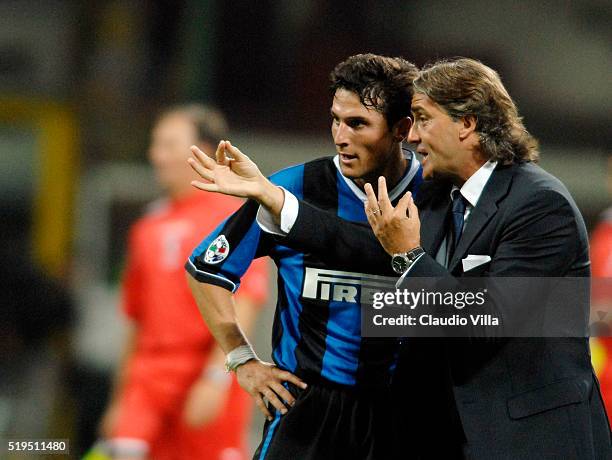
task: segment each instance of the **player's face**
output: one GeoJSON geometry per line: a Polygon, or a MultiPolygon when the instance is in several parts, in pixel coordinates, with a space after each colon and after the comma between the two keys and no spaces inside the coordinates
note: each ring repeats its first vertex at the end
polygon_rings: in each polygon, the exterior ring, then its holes
{"type": "Polygon", "coordinates": [[[149,150],[149,157],[161,186],[172,195],[181,193],[190,190],[190,183],[195,177],[193,172],[187,162],[189,155],[189,147],[197,142],[196,128],[186,115],[178,113],[172,113],[160,119],[152,131],[151,142],[149,150]]]}
{"type": "Polygon", "coordinates": [[[460,132],[462,125],[462,120],[455,121],[437,104],[426,95],[415,92],[412,101],[412,112],[414,119],[408,138],[409,142],[416,144],[416,151],[423,156],[422,165],[424,178],[440,177],[459,178],[465,176],[466,164],[470,157],[461,147],[460,138],[460,132]]]}
{"type": "Polygon", "coordinates": [[[344,89],[340,89],[335,92],[331,109],[332,121],[331,131],[338,154],[341,171],[344,176],[354,179],[361,186],[367,182],[375,181],[379,175],[386,175],[387,168],[397,168],[398,154],[397,143],[392,132],[389,128],[384,115],[374,109],[364,106],[356,93],[344,89]]]}

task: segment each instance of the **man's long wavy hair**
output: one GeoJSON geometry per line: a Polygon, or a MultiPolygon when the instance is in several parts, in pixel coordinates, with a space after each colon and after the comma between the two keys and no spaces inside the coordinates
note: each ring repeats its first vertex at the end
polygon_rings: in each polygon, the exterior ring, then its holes
{"type": "Polygon", "coordinates": [[[458,58],[450,60],[442,60],[423,68],[413,83],[415,93],[421,93],[426,95],[445,110],[453,120],[458,120],[469,115],[476,118],[476,131],[479,135],[481,150],[487,158],[505,164],[524,162],[537,162],[539,158],[538,142],[526,129],[518,112],[517,107],[505,88],[497,72],[476,60],[465,58],[458,58]]]}

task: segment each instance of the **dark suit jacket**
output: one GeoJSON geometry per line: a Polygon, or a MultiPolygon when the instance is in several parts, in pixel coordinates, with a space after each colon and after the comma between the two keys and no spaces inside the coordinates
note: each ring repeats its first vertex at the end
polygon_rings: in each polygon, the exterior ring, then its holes
{"type": "MultiPolygon", "coordinates": [[[[545,458],[612,459],[610,432],[597,381],[592,369],[587,338],[516,338],[489,340],[448,339],[406,339],[395,385],[404,396],[402,409],[407,428],[418,433],[423,445],[419,451],[423,457],[448,455],[439,445],[446,443],[459,447],[453,454],[476,459],[516,459],[545,458]]],[[[452,277],[458,280],[467,275],[505,277],[586,277],[590,276],[587,235],[583,220],[573,200],[561,182],[530,162],[496,168],[471,214],[463,234],[447,269],[436,262],[434,257],[447,231],[448,186],[432,182],[424,186],[417,203],[420,210],[422,245],[427,252],[411,269],[409,276],[452,277]],[[472,273],[464,274],[461,261],[467,254],[490,255],[492,260],[472,273]]],[[[297,221],[283,243],[293,248],[327,257],[351,270],[390,273],[390,260],[367,226],[344,221],[301,202],[297,221]],[[369,253],[378,249],[374,260],[362,260],[359,255],[367,244],[369,253]]],[[[586,316],[585,306],[577,306],[576,315],[586,316]]],[[[515,305],[521,305],[521,292],[516,292],[515,305]]],[[[513,308],[500,302],[500,308],[513,308]]]]}

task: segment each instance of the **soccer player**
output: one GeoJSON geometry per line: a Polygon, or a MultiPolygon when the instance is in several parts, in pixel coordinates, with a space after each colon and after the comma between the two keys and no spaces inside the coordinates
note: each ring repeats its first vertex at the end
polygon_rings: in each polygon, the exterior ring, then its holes
{"type": "MultiPolygon", "coordinates": [[[[396,278],[355,272],[310,254],[300,253],[276,243],[272,235],[262,232],[258,224],[274,226],[258,217],[258,202],[251,200],[224,222],[197,247],[185,265],[192,277],[190,283],[203,317],[227,357],[226,366],[235,372],[242,387],[248,391],[267,418],[261,443],[255,454],[256,459],[282,459],[393,458],[396,445],[390,415],[391,405],[389,388],[399,343],[396,339],[362,339],[360,333],[360,302],[367,300],[367,291],[393,285],[396,278]],[[272,257],[279,269],[277,309],[273,327],[273,364],[258,359],[236,321],[231,293],[236,289],[246,268],[253,259],[264,255],[272,257]]],[[[270,180],[308,203],[333,212],[340,217],[366,225],[364,184],[382,175],[390,182],[390,199],[395,202],[408,191],[416,192],[421,180],[421,168],[413,152],[401,148],[411,126],[409,112],[416,67],[403,59],[364,54],[353,56],[336,66],[331,75],[332,107],[332,134],[337,154],[288,168],[273,175],[270,180]]],[[[216,157],[227,170],[230,160],[225,155],[226,150],[235,158],[243,154],[228,142],[220,142],[216,157]]],[[[192,167],[202,170],[203,153],[194,148],[198,161],[191,160],[192,167]]],[[[199,184],[200,189],[224,192],[218,181],[214,184],[199,184]]],[[[283,189],[273,186],[273,193],[284,194],[283,189]]]]}
{"type": "MultiPolygon", "coordinates": [[[[246,458],[246,429],[250,418],[252,405],[249,397],[223,368],[224,354],[219,350],[199,314],[185,278],[183,265],[192,248],[240,204],[239,200],[199,193],[189,186],[194,174],[186,163],[186,149],[195,142],[204,151],[212,153],[217,140],[226,135],[226,121],[218,111],[201,105],[185,105],[169,109],[160,116],[153,129],[149,157],[167,197],[153,204],[145,216],[138,220],[130,232],[127,265],[123,282],[123,309],[132,325],[112,398],[101,426],[114,458],[164,460],[246,458]]],[[[252,323],[257,309],[265,301],[268,282],[266,260],[262,259],[253,264],[245,276],[235,303],[242,326],[248,329],[252,323]]]]}

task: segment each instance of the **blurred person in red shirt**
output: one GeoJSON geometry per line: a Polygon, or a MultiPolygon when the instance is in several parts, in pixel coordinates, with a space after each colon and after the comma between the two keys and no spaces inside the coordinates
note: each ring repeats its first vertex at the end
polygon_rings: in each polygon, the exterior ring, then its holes
{"type": "MultiPolygon", "coordinates": [[[[612,206],[603,212],[601,220],[592,233],[590,245],[592,275],[594,282],[592,297],[595,313],[607,313],[606,323],[612,324],[612,313],[610,309],[612,303],[612,206]]],[[[602,336],[592,340],[592,351],[594,367],[598,375],[604,402],[608,416],[612,423],[612,337],[606,337],[602,336]]],[[[612,156],[608,161],[608,188],[612,195],[612,156]]]]}
{"type": "MultiPolygon", "coordinates": [[[[132,325],[115,381],[114,391],[101,424],[106,448],[114,459],[182,460],[187,459],[235,460],[246,458],[246,432],[253,404],[247,393],[240,388],[233,375],[224,371],[224,355],[216,345],[199,313],[186,281],[183,263],[197,243],[240,206],[241,201],[230,197],[198,192],[189,183],[195,177],[186,161],[191,144],[199,144],[203,151],[214,154],[216,142],[226,137],[226,121],[216,109],[195,104],[174,107],[161,114],[153,129],[149,157],[166,197],[152,204],[146,215],[138,220],[129,232],[127,264],[123,281],[122,308],[132,325]]],[[[237,314],[242,327],[247,331],[253,323],[258,309],[266,299],[268,284],[267,260],[261,259],[253,262],[236,295],[237,314]]]]}

